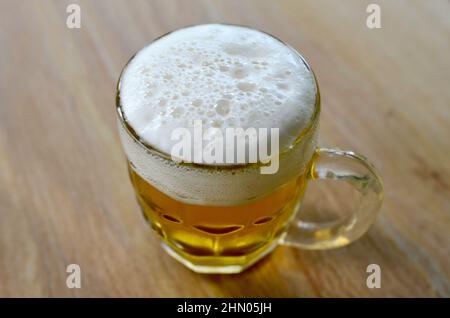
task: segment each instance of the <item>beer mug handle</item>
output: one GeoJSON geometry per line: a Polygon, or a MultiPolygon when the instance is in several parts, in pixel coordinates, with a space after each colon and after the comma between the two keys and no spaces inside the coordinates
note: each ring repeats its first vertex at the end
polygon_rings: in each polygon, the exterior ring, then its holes
{"type": "Polygon", "coordinates": [[[380,177],[373,165],[365,158],[350,151],[343,151],[335,149],[318,148],[314,155],[309,175],[310,180],[326,179],[330,179],[347,182],[349,184],[360,193],[359,203],[356,209],[349,215],[335,221],[323,223],[316,223],[306,222],[301,219],[301,213],[294,219],[292,224],[281,240],[281,244],[294,246],[306,249],[325,249],[338,247],[346,245],[360,238],[369,228],[373,224],[381,206],[383,198],[383,185],[380,177]]]}

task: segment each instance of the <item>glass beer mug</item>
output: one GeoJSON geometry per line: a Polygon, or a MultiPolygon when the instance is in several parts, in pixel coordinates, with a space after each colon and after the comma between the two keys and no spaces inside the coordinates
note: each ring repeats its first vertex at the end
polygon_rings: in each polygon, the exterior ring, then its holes
{"type": "MultiPolygon", "coordinates": [[[[192,270],[201,273],[237,273],[243,271],[269,253],[280,243],[306,249],[325,249],[343,246],[355,241],[366,232],[374,221],[382,203],[383,189],[379,174],[365,158],[352,152],[316,147],[320,110],[320,94],[313,72],[301,55],[293,49],[270,35],[248,28],[229,25],[201,25],[183,29],[164,35],[136,54],[125,67],[119,79],[116,102],[119,133],[128,161],[129,174],[140,206],[147,221],[160,238],[164,249],[177,260],[192,270]],[[266,124],[271,117],[284,135],[285,127],[294,128],[295,135],[279,152],[277,173],[261,174],[261,168],[266,163],[258,162],[238,165],[208,164],[175,160],[168,151],[170,129],[186,120],[211,110],[220,115],[233,116],[248,126],[255,120],[266,124]],[[331,179],[349,184],[360,193],[358,205],[352,213],[333,222],[319,223],[306,222],[298,212],[308,183],[321,179],[331,179]],[[236,108],[239,101],[252,101],[246,105],[259,112],[245,112],[236,108]],[[204,96],[221,96],[217,102],[209,102],[204,96]],[[268,108],[271,116],[264,114],[268,108]],[[269,95],[273,85],[273,95],[269,95]]],[[[230,121],[221,121],[219,127],[231,126],[230,121]]]]}

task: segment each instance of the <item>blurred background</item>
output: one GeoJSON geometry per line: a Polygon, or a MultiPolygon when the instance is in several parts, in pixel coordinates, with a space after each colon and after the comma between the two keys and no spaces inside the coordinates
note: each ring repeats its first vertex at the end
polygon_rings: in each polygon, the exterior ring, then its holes
{"type": "MultiPolygon", "coordinates": [[[[344,1],[322,0],[296,1],[204,0],[92,1],[0,0],[0,297],[76,296],[205,297],[353,297],[450,297],[450,89],[450,3],[446,1],[344,1]],[[122,67],[134,53],[158,36],[183,26],[213,22],[243,24],[272,34],[293,46],[308,60],[318,78],[322,97],[320,145],[354,150],[367,156],[380,170],[385,186],[385,199],[378,221],[363,238],[347,247],[328,251],[307,251],[286,247],[278,247],[273,254],[242,274],[229,276],[195,274],[176,262],[161,249],[156,238],[145,223],[135,202],[115,124],[115,85],[122,67]],[[379,264],[382,272],[381,289],[369,289],[366,284],[368,264],[379,264]],[[66,268],[71,262],[81,266],[81,289],[68,289],[66,268]],[[368,28],[366,7],[373,2],[381,8],[381,28],[368,28]],[[78,4],[81,10],[81,28],[67,28],[68,4],[78,4]]],[[[313,185],[307,191],[304,213],[330,217],[348,209],[348,189],[325,183],[313,185]]]]}

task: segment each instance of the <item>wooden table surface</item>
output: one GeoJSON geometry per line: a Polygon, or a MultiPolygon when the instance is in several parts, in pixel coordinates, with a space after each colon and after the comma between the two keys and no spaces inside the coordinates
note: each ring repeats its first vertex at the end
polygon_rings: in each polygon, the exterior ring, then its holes
{"type": "MultiPolygon", "coordinates": [[[[335,297],[450,296],[450,33],[450,3],[446,1],[373,1],[381,5],[381,29],[366,28],[366,7],[371,1],[112,1],[18,1],[0,0],[0,296],[158,296],[242,296],[335,297]],[[320,133],[320,144],[354,150],[364,154],[378,167],[384,179],[385,199],[378,221],[361,240],[344,248],[326,251],[308,251],[285,247],[278,247],[272,255],[242,274],[229,276],[195,274],[176,262],[162,250],[140,214],[128,177],[115,123],[114,97],[116,81],[123,66],[133,53],[157,36],[182,26],[210,22],[226,22],[246,25],[267,31],[286,41],[303,54],[316,72],[323,97],[320,133]],[[81,29],[66,28],[66,5],[77,2],[81,8],[81,29]],[[81,289],[66,288],[66,266],[72,262],[81,266],[81,289]],[[370,263],[381,265],[381,289],[368,289],[366,268],[370,263]]],[[[305,211],[340,211],[347,201],[344,190],[328,183],[319,183],[308,190],[305,211]]]]}

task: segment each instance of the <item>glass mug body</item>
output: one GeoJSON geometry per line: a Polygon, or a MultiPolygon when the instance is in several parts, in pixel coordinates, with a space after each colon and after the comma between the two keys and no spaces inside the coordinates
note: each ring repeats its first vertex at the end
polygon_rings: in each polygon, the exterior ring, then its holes
{"type": "MultiPolygon", "coordinates": [[[[382,196],[381,180],[373,166],[363,157],[350,152],[317,148],[317,135],[320,111],[320,96],[317,80],[314,111],[307,125],[288,149],[279,155],[279,170],[274,174],[260,174],[261,163],[236,166],[213,166],[173,161],[170,156],[157,150],[144,142],[127,122],[121,106],[119,77],[116,98],[117,120],[121,141],[127,157],[129,175],[144,217],[161,240],[164,248],[171,256],[195,272],[204,273],[239,273],[265,256],[281,243],[303,248],[322,249],[343,246],[360,237],[373,222],[381,204],[382,196]],[[302,222],[297,215],[309,180],[330,178],[350,182],[362,195],[360,207],[350,216],[326,225],[302,222]],[[169,186],[177,183],[176,189],[169,186]],[[210,195],[205,201],[205,192],[210,195]]],[[[311,69],[301,55],[291,48],[302,60],[312,73],[311,69]]]]}
{"type": "Polygon", "coordinates": [[[196,272],[213,273],[234,273],[242,271],[260,259],[274,248],[283,236],[298,210],[309,179],[312,162],[316,147],[318,112],[317,107],[317,113],[309,126],[288,151],[280,155],[279,171],[274,174],[260,174],[260,164],[252,164],[238,167],[208,166],[183,163],[177,163],[143,143],[126,123],[119,109],[118,122],[121,140],[128,159],[128,172],[144,217],[161,239],[165,250],[179,261],[196,272]],[[229,197],[222,195],[209,199],[208,202],[196,201],[195,191],[201,191],[198,183],[208,185],[204,175],[214,178],[223,178],[223,185],[213,191],[220,193],[231,187],[234,191],[229,197]],[[158,169],[159,177],[185,183],[185,189],[194,189],[173,198],[157,187],[158,182],[152,174],[158,169]],[[269,192],[259,196],[254,196],[262,182],[269,192]],[[286,164],[294,158],[302,158],[295,163],[295,172],[286,164]],[[235,189],[242,188],[244,195],[235,189]]]}

